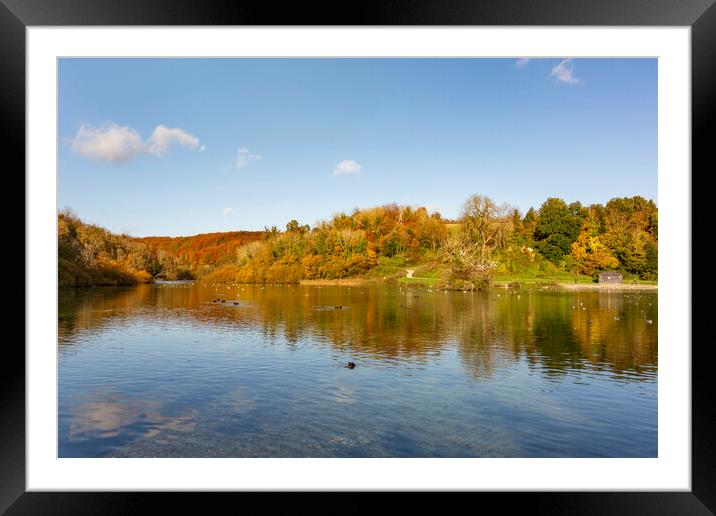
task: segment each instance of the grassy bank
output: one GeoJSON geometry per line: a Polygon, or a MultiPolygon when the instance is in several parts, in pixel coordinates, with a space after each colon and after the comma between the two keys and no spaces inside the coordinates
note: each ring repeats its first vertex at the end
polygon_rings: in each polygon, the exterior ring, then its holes
{"type": "Polygon", "coordinates": [[[638,290],[643,290],[654,291],[658,290],[658,285],[655,283],[632,283],[610,284],[599,283],[583,284],[569,284],[566,283],[558,285],[563,289],[568,290],[594,290],[609,291],[638,290]]]}
{"type": "MultiPolygon", "coordinates": [[[[436,258],[424,262],[416,263],[403,257],[380,258],[378,266],[367,274],[351,278],[301,281],[301,285],[340,285],[359,286],[391,282],[410,288],[439,288],[446,271],[436,258]],[[408,277],[408,271],[412,271],[412,277],[408,277]]],[[[493,278],[492,286],[498,288],[511,287],[558,287],[570,290],[658,290],[658,281],[642,280],[636,277],[626,276],[622,284],[599,284],[591,276],[560,271],[541,271],[536,269],[518,274],[498,274],[493,278]]]]}

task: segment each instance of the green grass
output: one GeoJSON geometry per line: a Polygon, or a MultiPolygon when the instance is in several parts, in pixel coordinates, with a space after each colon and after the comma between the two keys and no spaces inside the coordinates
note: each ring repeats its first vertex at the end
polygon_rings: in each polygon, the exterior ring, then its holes
{"type": "Polygon", "coordinates": [[[503,274],[497,275],[494,279],[494,284],[519,283],[525,284],[552,283],[593,283],[593,277],[584,275],[576,275],[571,273],[559,271],[544,272],[536,271],[529,271],[520,274],[508,275],[503,274]]]}
{"type": "Polygon", "coordinates": [[[389,257],[382,256],[378,258],[378,265],[366,273],[364,277],[370,280],[397,278],[406,274],[406,269],[415,268],[415,265],[410,263],[403,255],[397,255],[399,256],[389,257]]]}
{"type": "Polygon", "coordinates": [[[436,262],[436,254],[432,252],[426,252],[418,261],[412,260],[404,255],[399,255],[392,257],[379,257],[377,266],[366,274],[366,279],[389,279],[396,280],[400,283],[405,285],[420,286],[434,286],[439,282],[441,271],[440,264],[436,262]],[[414,270],[414,278],[408,278],[406,276],[408,268],[414,270]]]}
{"type": "MultiPolygon", "coordinates": [[[[374,281],[386,279],[395,280],[402,285],[418,287],[432,287],[437,286],[444,272],[443,265],[439,262],[437,253],[429,252],[421,257],[419,261],[411,260],[403,254],[392,257],[379,257],[377,266],[366,274],[365,278],[374,281]],[[406,273],[408,269],[414,269],[413,278],[407,278],[406,273]]],[[[544,263],[540,266],[535,264],[514,274],[504,273],[496,275],[493,279],[494,286],[502,286],[512,283],[518,283],[524,285],[537,285],[566,283],[573,284],[591,284],[595,283],[592,276],[561,271],[552,266],[544,263]]],[[[643,280],[627,275],[624,278],[624,284],[657,285],[657,281],[643,280]]],[[[454,226],[456,231],[458,224],[447,226],[454,226]]]]}
{"type": "MultiPolygon", "coordinates": [[[[518,283],[526,285],[547,283],[593,284],[595,282],[592,276],[584,275],[580,274],[576,275],[572,273],[560,271],[546,272],[540,272],[530,271],[526,273],[511,275],[504,274],[496,276],[493,280],[494,285],[504,285],[510,283],[518,283]]],[[[649,280],[644,280],[633,277],[624,277],[623,284],[657,285],[659,281],[649,280]]]]}
{"type": "Polygon", "coordinates": [[[658,285],[658,281],[656,280],[645,280],[637,278],[624,278],[624,279],[623,283],[628,284],[650,285],[658,285]]]}
{"type": "Polygon", "coordinates": [[[387,275],[391,275],[401,271],[404,272],[406,268],[410,267],[405,257],[401,255],[391,257],[379,257],[377,267],[373,270],[378,274],[387,275]]]}

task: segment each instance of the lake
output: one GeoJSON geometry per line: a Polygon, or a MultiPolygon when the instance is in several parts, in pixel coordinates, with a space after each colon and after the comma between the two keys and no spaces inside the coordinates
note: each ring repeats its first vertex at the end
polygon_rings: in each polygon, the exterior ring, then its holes
{"type": "Polygon", "coordinates": [[[561,291],[537,288],[495,289],[479,294],[387,286],[351,287],[216,285],[177,282],[135,286],[60,290],[58,307],[59,457],[657,457],[658,298],[656,292],[626,291],[561,291]]]}

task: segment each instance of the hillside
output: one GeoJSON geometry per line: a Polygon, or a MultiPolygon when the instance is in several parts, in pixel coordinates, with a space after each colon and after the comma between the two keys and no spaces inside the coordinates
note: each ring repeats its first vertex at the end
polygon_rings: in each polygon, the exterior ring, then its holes
{"type": "Polygon", "coordinates": [[[547,199],[538,210],[531,209],[524,215],[508,205],[498,205],[485,196],[473,195],[464,204],[461,217],[457,221],[443,219],[439,213],[431,213],[425,208],[393,204],[336,214],[312,228],[291,219],[282,231],[274,226],[265,230],[202,234],[188,237],[134,237],[116,234],[82,221],[70,212],[59,213],[59,277],[61,286],[132,284],[160,279],[197,279],[220,283],[291,283],[359,279],[373,282],[399,279],[405,283],[435,285],[448,289],[470,290],[486,288],[495,281],[590,281],[602,270],[620,271],[627,280],[656,282],[658,262],[658,211],[654,202],[638,196],[612,199],[605,205],[582,206],[578,201],[569,204],[558,198],[547,199]]]}
{"type": "Polygon", "coordinates": [[[216,267],[235,261],[237,249],[243,245],[261,239],[264,232],[254,231],[235,231],[237,232],[209,233],[185,237],[150,237],[132,238],[133,241],[147,246],[158,258],[165,265],[157,277],[169,279],[190,279],[200,277],[210,272],[216,267]]]}
{"type": "Polygon", "coordinates": [[[233,262],[236,258],[236,250],[245,244],[261,239],[263,233],[247,231],[202,234],[188,237],[134,237],[126,235],[118,235],[96,225],[85,223],[69,210],[58,213],[58,279],[60,287],[69,286],[125,285],[150,282],[156,279],[196,279],[222,265],[233,262]]]}

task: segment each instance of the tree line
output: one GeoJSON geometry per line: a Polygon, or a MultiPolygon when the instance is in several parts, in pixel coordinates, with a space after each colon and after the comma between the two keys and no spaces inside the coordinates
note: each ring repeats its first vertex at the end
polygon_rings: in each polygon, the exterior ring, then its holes
{"type": "Polygon", "coordinates": [[[654,202],[639,196],[612,199],[604,205],[596,204],[585,206],[578,202],[568,204],[560,198],[549,198],[537,210],[530,208],[524,216],[508,205],[498,205],[488,197],[473,195],[463,205],[459,234],[444,243],[445,256],[448,266],[448,284],[471,289],[487,286],[494,274],[515,275],[536,269],[547,273],[559,271],[591,276],[606,270],[619,270],[627,275],[646,280],[656,280],[658,275],[658,211],[654,202]]]}
{"type": "Polygon", "coordinates": [[[657,280],[658,270],[658,211],[654,202],[638,196],[612,199],[604,205],[596,204],[585,206],[578,202],[567,203],[560,198],[549,198],[537,209],[531,208],[523,215],[517,209],[480,195],[473,195],[464,203],[459,220],[450,221],[424,207],[412,207],[393,204],[341,213],[311,226],[291,219],[282,231],[274,225],[261,232],[229,232],[175,238],[163,237],[134,238],[127,235],[116,235],[94,225],[84,223],[69,210],[58,215],[58,236],[60,285],[122,284],[150,281],[154,278],[179,279],[201,279],[214,282],[245,283],[295,283],[305,279],[335,279],[369,275],[387,261],[400,259],[404,264],[429,264],[440,273],[440,287],[464,290],[474,290],[488,287],[495,275],[516,276],[531,271],[545,273],[564,272],[592,276],[603,270],[618,270],[628,275],[646,280],[657,280]]]}
{"type": "Polygon", "coordinates": [[[377,266],[380,258],[389,258],[401,255],[413,261],[436,255],[449,233],[440,213],[430,214],[425,207],[415,208],[392,204],[368,209],[356,209],[352,214],[338,213],[329,220],[320,222],[313,228],[291,219],[283,232],[274,226],[265,229],[263,240],[240,247],[237,251],[235,263],[217,270],[206,277],[206,281],[260,283],[295,283],[303,279],[335,279],[361,276],[377,266]]]}
{"type": "Polygon", "coordinates": [[[188,237],[150,237],[138,238],[127,235],[118,235],[96,225],[83,222],[71,209],[64,209],[58,215],[58,281],[60,286],[127,285],[150,282],[155,279],[178,280],[196,279],[222,265],[233,261],[237,248],[248,242],[260,239],[263,233],[246,231],[204,234],[188,237]]]}

